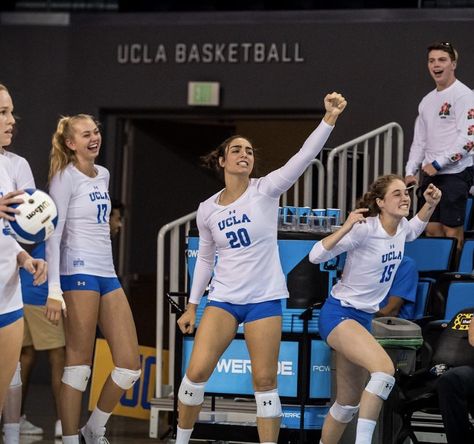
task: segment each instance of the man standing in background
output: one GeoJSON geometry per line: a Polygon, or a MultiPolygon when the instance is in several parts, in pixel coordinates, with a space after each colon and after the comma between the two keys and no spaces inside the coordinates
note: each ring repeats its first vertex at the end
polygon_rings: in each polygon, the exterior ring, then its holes
{"type": "Polygon", "coordinates": [[[463,226],[469,190],[473,183],[473,170],[474,124],[474,92],[454,77],[458,59],[458,53],[449,42],[431,44],[428,48],[428,69],[437,87],[424,97],[419,106],[419,114],[416,120],[414,136],[406,166],[406,174],[405,181],[407,185],[418,184],[416,176],[420,171],[420,190],[419,206],[425,204],[422,194],[431,182],[442,191],[441,201],[431,218],[426,230],[427,236],[454,237],[457,241],[458,254],[462,247],[464,236],[463,226]]]}

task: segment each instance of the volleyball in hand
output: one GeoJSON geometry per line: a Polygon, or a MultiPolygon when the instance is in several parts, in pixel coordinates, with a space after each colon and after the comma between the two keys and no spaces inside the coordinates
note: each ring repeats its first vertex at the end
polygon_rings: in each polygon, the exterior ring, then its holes
{"type": "Polygon", "coordinates": [[[55,229],[58,221],[57,208],[52,198],[46,192],[36,189],[26,189],[23,194],[16,196],[16,198],[23,199],[23,203],[10,205],[19,210],[20,214],[15,214],[15,221],[9,221],[4,218],[5,232],[13,236],[18,242],[26,244],[34,244],[44,241],[51,236],[55,229]]]}

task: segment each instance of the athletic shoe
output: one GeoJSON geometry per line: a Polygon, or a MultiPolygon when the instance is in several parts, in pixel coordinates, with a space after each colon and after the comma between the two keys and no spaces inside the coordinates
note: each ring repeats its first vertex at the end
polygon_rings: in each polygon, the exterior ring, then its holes
{"type": "Polygon", "coordinates": [[[61,420],[58,419],[55,423],[54,433],[54,437],[57,438],[61,438],[62,436],[62,425],[61,420]]]}
{"type": "Polygon", "coordinates": [[[42,435],[44,432],[42,428],[37,426],[36,426],[29,421],[27,420],[26,415],[22,415],[20,418],[20,434],[25,435],[42,435]]]}
{"type": "Polygon", "coordinates": [[[109,444],[109,442],[105,436],[106,427],[102,427],[95,433],[89,429],[87,425],[80,429],[80,434],[84,443],[87,444],[109,444]]]}

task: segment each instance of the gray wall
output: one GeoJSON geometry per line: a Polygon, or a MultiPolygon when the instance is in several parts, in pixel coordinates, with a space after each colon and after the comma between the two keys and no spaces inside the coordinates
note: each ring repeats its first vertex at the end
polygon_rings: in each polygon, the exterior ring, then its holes
{"type": "MultiPolygon", "coordinates": [[[[362,11],[253,12],[247,13],[78,14],[67,17],[69,24],[52,26],[10,24],[33,17],[5,13],[0,18],[0,80],[10,88],[18,115],[22,118],[15,146],[17,151],[29,159],[40,185],[45,181],[50,138],[59,114],[86,112],[95,114],[116,110],[174,112],[190,112],[190,107],[186,105],[187,82],[191,80],[220,81],[222,88],[222,102],[216,113],[276,111],[295,113],[311,113],[321,109],[323,94],[334,89],[343,92],[349,100],[349,108],[329,142],[333,146],[390,121],[398,121],[405,130],[407,147],[410,141],[418,102],[433,86],[426,69],[426,45],[434,40],[451,41],[461,54],[457,77],[474,87],[474,40],[472,36],[474,10],[368,10],[362,11]],[[226,60],[218,63],[175,63],[174,54],[175,44],[238,43],[288,44],[290,58],[294,56],[292,49],[298,43],[301,62],[263,63],[226,60]],[[118,63],[118,44],[148,44],[153,53],[160,44],[166,49],[167,61],[158,63],[118,63]]],[[[209,111],[196,108],[193,112],[199,114],[209,111]]]]}

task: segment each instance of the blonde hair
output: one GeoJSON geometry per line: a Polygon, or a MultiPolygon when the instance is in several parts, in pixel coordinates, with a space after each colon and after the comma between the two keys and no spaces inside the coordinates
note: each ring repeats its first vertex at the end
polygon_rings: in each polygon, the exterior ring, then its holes
{"type": "Polygon", "coordinates": [[[378,177],[370,186],[368,191],[360,198],[356,205],[356,209],[359,208],[368,208],[369,210],[366,216],[375,216],[381,213],[381,210],[376,201],[378,199],[383,199],[386,193],[389,186],[393,181],[397,180],[404,181],[404,180],[401,176],[394,174],[389,174],[382,176],[378,177]]]}
{"type": "Polygon", "coordinates": [[[95,118],[93,116],[86,114],[78,114],[73,116],[63,116],[59,119],[56,130],[52,138],[52,146],[50,154],[50,166],[48,180],[50,182],[52,178],[59,172],[63,171],[68,165],[76,160],[75,152],[68,147],[66,141],[74,138],[74,125],[77,121],[90,119],[95,122],[95,118]]]}

